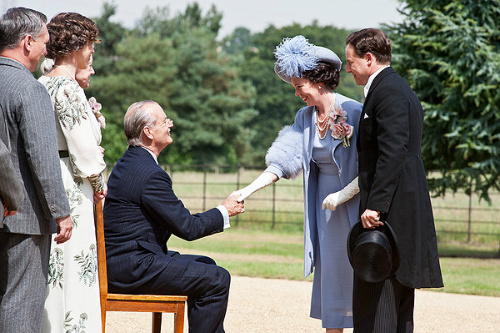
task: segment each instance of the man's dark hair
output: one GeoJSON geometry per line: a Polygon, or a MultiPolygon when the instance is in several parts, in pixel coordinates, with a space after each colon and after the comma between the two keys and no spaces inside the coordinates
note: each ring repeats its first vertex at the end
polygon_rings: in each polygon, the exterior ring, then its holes
{"type": "Polygon", "coordinates": [[[346,45],[353,45],[356,55],[363,58],[366,53],[370,53],[374,55],[378,62],[383,64],[387,64],[391,62],[391,47],[389,38],[381,29],[367,28],[351,33],[346,39],[346,45]]]}
{"type": "Polygon", "coordinates": [[[35,10],[23,7],[15,7],[7,10],[0,18],[0,53],[7,49],[13,49],[19,44],[22,39],[29,35],[30,35],[35,39],[42,34],[43,28],[47,21],[47,17],[42,13],[35,10]]]}

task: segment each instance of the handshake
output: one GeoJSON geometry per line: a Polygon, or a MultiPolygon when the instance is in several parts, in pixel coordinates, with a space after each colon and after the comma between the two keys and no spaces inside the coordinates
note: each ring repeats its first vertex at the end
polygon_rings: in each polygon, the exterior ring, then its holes
{"type": "Polygon", "coordinates": [[[253,182],[244,188],[238,190],[234,192],[222,203],[226,208],[228,212],[230,217],[244,212],[244,200],[256,191],[273,183],[277,181],[278,179],[277,175],[267,172],[263,172],[260,176],[256,178],[253,182]]]}
{"type": "MultiPolygon", "coordinates": [[[[247,186],[232,193],[230,197],[225,200],[234,199],[233,197],[237,197],[237,202],[241,203],[253,193],[277,181],[279,176],[269,172],[263,172],[260,176],[255,179],[252,183],[247,186]]],[[[357,176],[353,181],[337,192],[329,194],[322,202],[322,207],[323,209],[327,208],[332,211],[336,210],[337,206],[349,200],[359,192],[358,181],[357,176]]]]}
{"type": "Polygon", "coordinates": [[[233,192],[224,200],[222,204],[226,209],[229,215],[229,217],[232,217],[244,212],[244,202],[239,200],[240,196],[237,192],[233,192]]]}

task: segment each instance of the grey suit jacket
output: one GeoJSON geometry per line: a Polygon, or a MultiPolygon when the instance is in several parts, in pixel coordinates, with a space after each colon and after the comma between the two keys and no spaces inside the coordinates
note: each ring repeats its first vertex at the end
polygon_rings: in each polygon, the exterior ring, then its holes
{"type": "Polygon", "coordinates": [[[36,235],[49,234],[57,231],[56,218],[63,217],[70,214],[69,204],[62,181],[57,145],[55,120],[53,108],[48,94],[44,86],[35,79],[28,69],[18,62],[8,58],[0,57],[0,125],[6,122],[11,146],[11,156],[17,178],[21,180],[25,198],[16,215],[5,218],[3,227],[0,231],[36,235]]]}
{"type": "MultiPolygon", "coordinates": [[[[24,195],[20,180],[16,176],[15,170],[11,158],[9,149],[4,143],[3,133],[0,133],[1,140],[0,143],[0,213],[1,215],[4,209],[4,203],[12,211],[18,210],[23,200],[24,195]]],[[[3,214],[0,217],[0,227],[3,227],[3,214]]]]}

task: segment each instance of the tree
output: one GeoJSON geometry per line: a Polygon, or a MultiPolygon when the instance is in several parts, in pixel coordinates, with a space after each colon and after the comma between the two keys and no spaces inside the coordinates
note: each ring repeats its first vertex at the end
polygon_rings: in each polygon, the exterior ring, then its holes
{"type": "Polygon", "coordinates": [[[116,13],[117,7],[113,3],[105,2],[102,8],[102,12],[101,16],[93,19],[95,22],[99,30],[99,39],[102,41],[96,47],[95,57],[96,61],[92,64],[97,73],[102,72],[110,72],[114,70],[113,66],[115,63],[116,47],[119,42],[123,40],[124,36],[126,35],[127,29],[120,24],[121,23],[112,22],[111,19],[116,13]]]}
{"type": "Polygon", "coordinates": [[[254,46],[252,43],[252,35],[249,29],[242,27],[237,27],[231,34],[231,35],[224,38],[222,43],[224,47],[225,52],[230,54],[234,54],[243,55],[244,50],[254,46]]]}
{"type": "Polygon", "coordinates": [[[429,179],[430,189],[437,195],[444,195],[447,190],[456,191],[463,188],[468,194],[471,190],[489,201],[488,191],[492,188],[500,190],[500,95],[498,91],[500,84],[500,32],[498,21],[500,14],[500,0],[494,0],[409,0],[401,13],[407,17],[404,23],[386,27],[393,44],[394,55],[392,64],[409,82],[417,93],[423,105],[425,122],[422,146],[426,169],[432,173],[429,179]]]}
{"type": "MultiPolygon", "coordinates": [[[[140,24],[116,45],[114,71],[96,77],[92,85],[99,97],[99,101],[107,106],[107,112],[113,139],[120,136],[115,130],[123,127],[123,115],[130,104],[140,100],[151,99],[157,101],[174,122],[172,133],[175,143],[167,149],[167,153],[160,156],[159,163],[226,163],[237,164],[250,147],[249,140],[253,135],[247,124],[257,113],[253,110],[254,92],[253,87],[239,78],[237,69],[230,57],[221,52],[216,38],[220,23],[221,15],[217,13],[213,7],[206,16],[202,15],[197,4],[188,6],[185,12],[171,18],[167,7],[154,10],[146,10],[140,24]]],[[[106,152],[107,162],[114,162],[120,157],[126,146],[124,136],[120,143],[105,141],[114,146],[106,152]]]]}
{"type": "Polygon", "coordinates": [[[171,13],[169,7],[159,7],[154,9],[146,8],[143,16],[137,28],[138,34],[147,35],[153,32],[159,33],[162,38],[167,38],[171,37],[177,33],[184,33],[195,28],[203,28],[208,30],[217,35],[221,26],[220,22],[222,19],[222,13],[217,11],[216,7],[213,4],[204,16],[198,3],[194,2],[186,7],[184,13],[180,13],[171,18],[171,13]]]}
{"type": "MultiPolygon", "coordinates": [[[[127,145],[125,136],[123,132],[123,118],[128,106],[137,101],[148,99],[155,100],[167,111],[169,107],[168,97],[170,84],[174,79],[176,71],[173,61],[174,54],[169,41],[160,39],[157,34],[151,34],[146,37],[139,38],[131,35],[116,46],[116,57],[119,61],[114,61],[114,70],[97,76],[93,80],[91,84],[94,95],[103,106],[103,113],[106,118],[107,126],[103,133],[103,144],[106,149],[105,156],[107,163],[115,163],[126,149],[127,145]]],[[[168,114],[174,120],[176,115],[168,114]]]]}

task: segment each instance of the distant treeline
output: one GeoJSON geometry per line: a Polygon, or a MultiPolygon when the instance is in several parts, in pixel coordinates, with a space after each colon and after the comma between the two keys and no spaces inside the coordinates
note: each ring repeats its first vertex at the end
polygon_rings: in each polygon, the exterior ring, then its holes
{"type": "MultiPolygon", "coordinates": [[[[306,26],[295,24],[279,28],[269,25],[263,32],[251,33],[246,27],[236,28],[230,36],[219,36],[223,14],[214,6],[204,13],[197,3],[189,4],[183,13],[171,15],[168,7],[146,9],[132,30],[112,21],[117,8],[114,4],[105,3],[100,17],[94,18],[100,30],[101,45],[96,45],[94,65],[96,73],[87,92],[88,97],[94,96],[102,104],[107,123],[103,143],[107,163],[114,164],[127,147],[123,131],[123,117],[130,103],[146,99],[156,100],[174,122],[172,133],[174,141],[159,158],[159,163],[190,164],[201,163],[263,165],[266,151],[282,127],[293,123],[296,111],[305,105],[294,93],[293,87],[280,80],[274,73],[274,49],[284,38],[302,34],[312,43],[330,48],[345,62],[345,38],[351,32],[331,26],[321,26],[315,21],[306,26]]],[[[460,189],[475,192],[487,200],[490,187],[500,191],[500,33],[497,22],[500,15],[500,0],[471,1],[467,0],[439,1],[401,1],[402,13],[407,18],[403,23],[381,27],[391,38],[393,54],[392,66],[410,83],[421,99],[424,108],[423,159],[428,171],[434,171],[428,183],[435,194],[442,195],[448,190],[454,192],[460,189]]],[[[351,76],[343,70],[337,92],[360,101],[363,97],[362,87],[356,86],[351,76]]]]}

